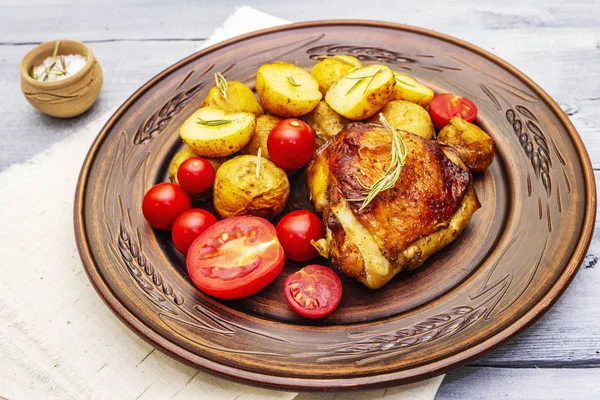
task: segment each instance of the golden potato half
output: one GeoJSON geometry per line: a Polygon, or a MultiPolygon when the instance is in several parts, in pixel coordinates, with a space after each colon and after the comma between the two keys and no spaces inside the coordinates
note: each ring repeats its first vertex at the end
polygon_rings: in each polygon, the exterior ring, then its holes
{"type": "Polygon", "coordinates": [[[344,76],[331,87],[325,96],[325,100],[330,107],[339,114],[351,120],[362,120],[370,117],[379,111],[388,101],[392,100],[394,94],[395,80],[393,71],[384,65],[378,64],[374,64],[353,70],[344,76]]]}
{"type": "Polygon", "coordinates": [[[257,117],[263,115],[264,112],[252,90],[243,83],[236,81],[227,81],[227,88],[226,92],[227,98],[224,98],[219,88],[213,86],[209,91],[201,106],[202,107],[213,107],[228,112],[240,112],[253,113],[257,117]]]}
{"type": "Polygon", "coordinates": [[[183,141],[190,146],[195,153],[203,157],[224,157],[232,154],[238,151],[249,142],[254,132],[255,126],[255,115],[251,113],[228,113],[222,110],[211,107],[205,107],[200,109],[190,116],[180,128],[180,135],[183,141]]]}
{"type": "Polygon", "coordinates": [[[256,90],[262,105],[267,111],[280,117],[296,117],[304,115],[310,112],[318,103],[322,97],[318,82],[305,70],[292,64],[283,62],[278,62],[271,64],[264,64],[258,69],[256,79],[256,90]]]}
{"type": "Polygon", "coordinates": [[[225,162],[217,171],[213,188],[213,195],[214,207],[221,218],[243,215],[253,215],[267,218],[271,218],[283,210],[290,192],[290,184],[285,171],[278,167],[271,161],[261,157],[258,178],[256,173],[258,157],[253,155],[241,155],[225,162]]]}
{"type": "Polygon", "coordinates": [[[494,141],[487,133],[477,126],[458,117],[453,117],[445,127],[440,132],[438,136],[438,140],[456,149],[467,167],[474,172],[481,172],[488,168],[493,160],[494,154],[494,141]]]}
{"type": "MultiPolygon", "coordinates": [[[[434,136],[434,127],[429,114],[423,107],[411,102],[399,100],[388,102],[381,111],[390,126],[396,129],[403,130],[416,134],[426,139],[431,140],[434,136]]],[[[368,121],[374,123],[380,123],[379,116],[375,115],[368,121]]]]}
{"type": "Polygon", "coordinates": [[[403,100],[418,104],[423,107],[426,107],[430,102],[434,96],[434,91],[430,88],[420,83],[413,77],[411,75],[395,72],[395,76],[396,82],[394,100],[403,100]]]}
{"type": "Polygon", "coordinates": [[[319,89],[324,96],[331,86],[342,77],[351,71],[362,66],[361,62],[356,57],[345,55],[335,55],[326,58],[314,65],[310,73],[317,81],[319,85],[319,89]]]}

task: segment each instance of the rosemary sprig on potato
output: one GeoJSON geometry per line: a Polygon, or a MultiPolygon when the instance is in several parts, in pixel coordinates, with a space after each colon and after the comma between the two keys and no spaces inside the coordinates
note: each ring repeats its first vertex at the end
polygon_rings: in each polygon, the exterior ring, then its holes
{"type": "Polygon", "coordinates": [[[215,79],[215,84],[222,96],[226,101],[228,101],[227,94],[228,87],[228,83],[226,79],[220,72],[216,72],[214,75],[215,79]]]}

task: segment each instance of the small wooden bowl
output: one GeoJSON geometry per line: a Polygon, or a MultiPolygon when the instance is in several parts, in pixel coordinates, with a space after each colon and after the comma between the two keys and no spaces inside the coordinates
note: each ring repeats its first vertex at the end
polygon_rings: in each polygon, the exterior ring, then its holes
{"type": "Polygon", "coordinates": [[[75,74],[63,80],[54,82],[41,82],[34,79],[31,75],[32,69],[43,62],[47,57],[52,56],[57,41],[43,43],[28,52],[22,60],[20,65],[21,87],[26,99],[36,108],[40,111],[51,116],[62,118],[70,118],[81,114],[90,108],[96,100],[100,92],[103,83],[102,70],[93,53],[89,47],[83,43],[71,40],[61,40],[58,51],[59,55],[78,54],[84,56],[87,60],[83,68],[75,74]]]}

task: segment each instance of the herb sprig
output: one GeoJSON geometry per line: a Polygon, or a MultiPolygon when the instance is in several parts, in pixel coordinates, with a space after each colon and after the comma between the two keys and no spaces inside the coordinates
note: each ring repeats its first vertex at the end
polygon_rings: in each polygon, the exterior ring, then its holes
{"type": "Polygon", "coordinates": [[[66,70],[67,66],[64,59],[64,56],[60,56],[60,62],[61,68],[58,68],[57,64],[58,60],[57,57],[60,44],[60,40],[57,40],[54,48],[50,64],[48,65],[43,64],[44,66],[44,70],[41,75],[38,76],[36,72],[36,67],[33,67],[31,75],[33,79],[37,80],[39,77],[43,76],[42,81],[47,81],[50,75],[55,75],[62,76],[67,74],[66,70]]]}
{"type": "Polygon", "coordinates": [[[256,171],[256,178],[259,178],[261,165],[261,157],[262,149],[263,148],[259,147],[257,152],[256,171]]]}
{"type": "Polygon", "coordinates": [[[371,75],[370,75],[355,77],[346,76],[343,78],[348,79],[357,79],[357,81],[346,93],[346,95],[348,95],[354,91],[359,85],[363,83],[368,79],[370,79],[364,89],[363,94],[367,91],[370,86],[375,78],[378,77],[376,76],[385,70],[383,69],[379,69],[378,71],[371,75]]]}
{"type": "Polygon", "coordinates": [[[396,183],[399,178],[407,156],[407,149],[406,144],[396,130],[389,125],[383,114],[379,114],[380,121],[384,127],[391,140],[391,156],[390,165],[383,175],[370,186],[365,185],[357,177],[357,181],[365,191],[363,197],[356,199],[350,199],[347,201],[362,202],[359,212],[366,208],[371,201],[381,192],[394,188],[396,183]]]}
{"type": "Polygon", "coordinates": [[[205,120],[201,118],[197,118],[197,122],[199,125],[208,126],[212,127],[225,125],[234,122],[238,121],[236,120],[228,120],[224,119],[218,120],[205,120]]]}
{"type": "Polygon", "coordinates": [[[302,85],[298,83],[297,83],[293,77],[291,75],[288,69],[287,72],[287,80],[290,85],[295,87],[299,87],[302,85]]]}
{"type": "Polygon", "coordinates": [[[216,88],[217,87],[218,88],[223,98],[227,101],[228,101],[227,94],[228,87],[228,83],[226,79],[220,72],[216,72],[214,75],[216,88]]]}

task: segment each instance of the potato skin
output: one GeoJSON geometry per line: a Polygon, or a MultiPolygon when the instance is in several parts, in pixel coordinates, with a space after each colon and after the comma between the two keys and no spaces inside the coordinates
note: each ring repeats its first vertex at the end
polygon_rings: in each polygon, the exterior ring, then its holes
{"type": "Polygon", "coordinates": [[[266,114],[257,118],[255,132],[250,141],[241,151],[244,154],[256,155],[260,147],[261,149],[261,156],[270,160],[270,158],[267,146],[267,140],[271,131],[276,124],[281,121],[281,118],[270,114],[266,114]]]}
{"type": "Polygon", "coordinates": [[[317,144],[320,145],[336,136],[350,120],[342,116],[333,110],[325,101],[321,101],[315,108],[315,109],[303,117],[303,119],[313,130],[317,138],[317,144]]]}
{"type": "Polygon", "coordinates": [[[362,66],[361,62],[356,57],[345,55],[339,55],[326,58],[315,64],[311,70],[310,74],[316,79],[319,84],[319,90],[324,96],[331,86],[344,75],[353,70],[362,66]]]}
{"type": "Polygon", "coordinates": [[[271,161],[261,157],[260,176],[256,178],[256,171],[257,157],[252,155],[241,155],[225,162],[217,171],[213,191],[214,208],[221,218],[243,215],[251,215],[263,217],[268,219],[273,217],[283,210],[290,192],[290,185],[285,171],[278,167],[271,161]]]}
{"type": "Polygon", "coordinates": [[[352,71],[336,82],[328,91],[325,97],[325,100],[331,108],[339,114],[351,120],[363,120],[370,117],[375,114],[389,101],[393,99],[394,94],[395,80],[393,72],[387,66],[379,64],[371,64],[352,71]],[[360,77],[366,77],[361,80],[360,77]]]}
{"type": "MultiPolygon", "coordinates": [[[[396,129],[403,130],[416,134],[426,139],[431,140],[434,136],[434,127],[428,112],[423,107],[411,102],[399,100],[388,102],[385,107],[379,112],[383,114],[390,126],[396,129]]],[[[372,117],[368,122],[375,123],[380,123],[378,114],[372,117]]]]}
{"type": "Polygon", "coordinates": [[[394,100],[403,100],[418,104],[423,107],[427,107],[434,96],[434,91],[430,88],[420,83],[413,77],[407,74],[395,72],[395,76],[396,82],[394,100]]]}
{"type": "Polygon", "coordinates": [[[458,117],[453,117],[445,127],[440,132],[437,140],[456,149],[467,167],[474,172],[482,172],[489,167],[494,157],[494,141],[489,135],[476,125],[468,122],[458,117]]]}
{"type": "Polygon", "coordinates": [[[228,112],[242,112],[253,113],[257,117],[264,114],[263,108],[260,105],[252,90],[243,83],[236,81],[228,81],[227,94],[227,101],[222,95],[217,87],[213,86],[209,91],[201,106],[202,107],[213,107],[228,112]]]}
{"type": "Polygon", "coordinates": [[[319,91],[319,87],[318,83],[307,71],[293,64],[282,62],[278,62],[273,64],[264,64],[259,67],[256,77],[256,91],[259,97],[261,105],[270,113],[283,118],[292,117],[299,117],[308,113],[316,106],[323,96],[319,91]],[[288,73],[299,86],[294,86],[289,83],[288,77],[288,73]]]}

